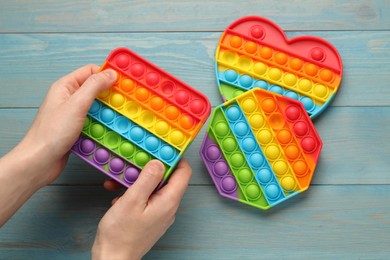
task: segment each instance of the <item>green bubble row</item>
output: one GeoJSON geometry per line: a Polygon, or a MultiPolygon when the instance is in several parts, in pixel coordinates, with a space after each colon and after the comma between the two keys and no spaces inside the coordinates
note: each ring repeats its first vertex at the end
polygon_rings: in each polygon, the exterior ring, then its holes
{"type": "MultiPolygon", "coordinates": [[[[88,115],[84,124],[82,132],[86,135],[94,140],[103,146],[115,152],[121,156],[127,159],[136,165],[143,167],[151,160],[156,158],[152,156],[147,152],[141,149],[117,133],[111,130],[88,115]]],[[[166,170],[171,167],[164,164],[166,170]]]]}
{"type": "Polygon", "coordinates": [[[218,133],[222,131],[216,127],[215,128],[216,122],[224,122],[228,125],[227,119],[224,115],[221,107],[216,108],[211,121],[209,134],[211,134],[211,136],[217,143],[221,149],[226,160],[232,173],[236,179],[240,190],[239,194],[241,200],[243,195],[244,199],[245,198],[244,202],[259,208],[266,209],[270,207],[263,193],[262,189],[256,181],[255,181],[253,172],[245,160],[245,156],[241,150],[239,149],[238,142],[233,134],[230,129],[225,129],[223,137],[218,133]],[[228,147],[222,142],[228,139],[231,140],[235,140],[236,145],[235,149],[233,142],[228,146],[233,148],[228,151],[222,147],[228,147]]]}

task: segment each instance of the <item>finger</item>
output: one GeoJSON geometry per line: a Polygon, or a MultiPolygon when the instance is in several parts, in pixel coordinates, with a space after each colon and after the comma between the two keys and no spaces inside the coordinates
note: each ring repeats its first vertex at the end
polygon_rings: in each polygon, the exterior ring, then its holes
{"type": "Polygon", "coordinates": [[[167,184],[160,190],[157,193],[162,196],[167,198],[169,200],[173,200],[175,203],[179,204],[187,188],[191,178],[192,174],[192,170],[186,159],[182,158],[176,169],[171,176],[167,184]]]}
{"type": "Polygon", "coordinates": [[[116,191],[122,188],[124,188],[124,186],[116,181],[111,179],[109,180],[105,180],[103,184],[103,186],[106,190],[111,191],[116,191]]]}
{"type": "Polygon", "coordinates": [[[78,90],[77,92],[72,95],[71,100],[72,105],[78,108],[82,114],[86,114],[96,96],[101,92],[112,86],[115,82],[117,77],[116,71],[109,69],[103,71],[96,74],[91,75],[78,90]]]}
{"type": "Polygon", "coordinates": [[[124,200],[135,198],[131,196],[136,196],[136,201],[143,205],[147,204],[150,196],[160,182],[163,176],[164,172],[164,165],[160,161],[156,160],[152,160],[145,165],[138,178],[132,186],[127,190],[123,196],[124,200]]]}
{"type": "Polygon", "coordinates": [[[59,79],[55,85],[56,88],[59,84],[59,86],[63,86],[68,88],[71,94],[73,94],[87,79],[89,77],[94,74],[96,74],[99,70],[99,66],[95,64],[88,64],[70,73],[59,79]]]}
{"type": "Polygon", "coordinates": [[[65,76],[64,75],[65,80],[74,81],[72,82],[77,82],[80,87],[87,79],[90,76],[97,73],[99,70],[99,66],[95,64],[88,64],[72,72],[65,76]]]}

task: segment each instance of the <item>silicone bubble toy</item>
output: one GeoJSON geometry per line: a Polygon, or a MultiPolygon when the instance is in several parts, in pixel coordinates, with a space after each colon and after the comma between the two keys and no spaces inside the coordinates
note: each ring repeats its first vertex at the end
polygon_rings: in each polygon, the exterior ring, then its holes
{"type": "Polygon", "coordinates": [[[340,85],[343,71],[341,58],[337,50],[328,42],[320,38],[309,36],[298,37],[288,40],[281,28],[271,21],[261,17],[249,16],[240,19],[231,24],[224,32],[221,37],[216,52],[216,73],[219,90],[225,102],[252,88],[260,88],[298,100],[302,103],[310,116],[314,118],[327,107],[337,92],[340,85]]]}
{"type": "Polygon", "coordinates": [[[153,159],[157,159],[163,162],[165,169],[164,177],[161,186],[166,181],[180,160],[187,147],[191,144],[210,114],[210,105],[208,99],[202,94],[126,48],[120,48],[113,50],[102,66],[100,70],[113,69],[118,73],[118,80],[112,87],[101,93],[91,106],[80,137],[72,148],[72,152],[88,163],[117,181],[128,187],[135,181],[146,163],[153,159]]]}
{"type": "Polygon", "coordinates": [[[200,152],[200,154],[215,185],[221,195],[262,209],[268,209],[291,197],[308,189],[322,148],[322,142],[315,129],[302,103],[296,100],[258,88],[254,88],[228,101],[214,109],[200,152]]]}

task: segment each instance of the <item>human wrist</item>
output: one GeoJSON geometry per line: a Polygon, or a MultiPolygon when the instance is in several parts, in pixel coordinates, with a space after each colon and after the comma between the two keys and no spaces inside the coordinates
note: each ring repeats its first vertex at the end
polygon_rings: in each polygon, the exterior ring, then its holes
{"type": "Polygon", "coordinates": [[[91,259],[94,260],[103,260],[107,259],[118,260],[137,260],[142,258],[142,256],[136,256],[138,255],[132,253],[133,250],[129,250],[129,246],[125,246],[126,250],[122,250],[117,248],[112,248],[108,245],[101,245],[103,244],[95,242],[91,251],[91,259]]]}
{"type": "Polygon", "coordinates": [[[52,170],[53,166],[53,160],[47,152],[48,148],[46,143],[31,139],[27,135],[10,153],[12,160],[11,164],[15,166],[16,163],[18,170],[24,179],[30,181],[32,188],[39,189],[45,186],[51,182],[50,174],[47,173],[52,170]]]}
{"type": "Polygon", "coordinates": [[[0,227],[6,223],[11,216],[37,191],[55,179],[53,172],[59,171],[58,163],[50,163],[50,158],[45,158],[46,154],[44,152],[46,149],[45,144],[26,136],[25,138],[7,154],[0,158],[0,227]]]}
{"type": "Polygon", "coordinates": [[[18,145],[10,152],[1,158],[0,159],[0,227],[20,208],[22,204],[38,190],[44,186],[44,182],[35,168],[34,164],[37,159],[33,154],[35,152],[29,152],[27,153],[23,151],[24,148],[18,145]]]}

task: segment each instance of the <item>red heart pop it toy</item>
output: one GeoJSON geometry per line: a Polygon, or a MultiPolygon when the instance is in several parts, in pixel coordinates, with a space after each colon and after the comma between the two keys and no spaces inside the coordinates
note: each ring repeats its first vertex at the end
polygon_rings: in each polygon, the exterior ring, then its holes
{"type": "Polygon", "coordinates": [[[336,48],[323,39],[311,36],[304,36],[288,39],[280,27],[270,20],[261,17],[249,16],[237,20],[228,27],[221,36],[216,53],[216,72],[218,84],[222,97],[225,101],[233,98],[246,91],[257,87],[298,100],[303,104],[312,119],[322,112],[329,104],[337,92],[341,82],[343,68],[341,58],[336,48]]]}

